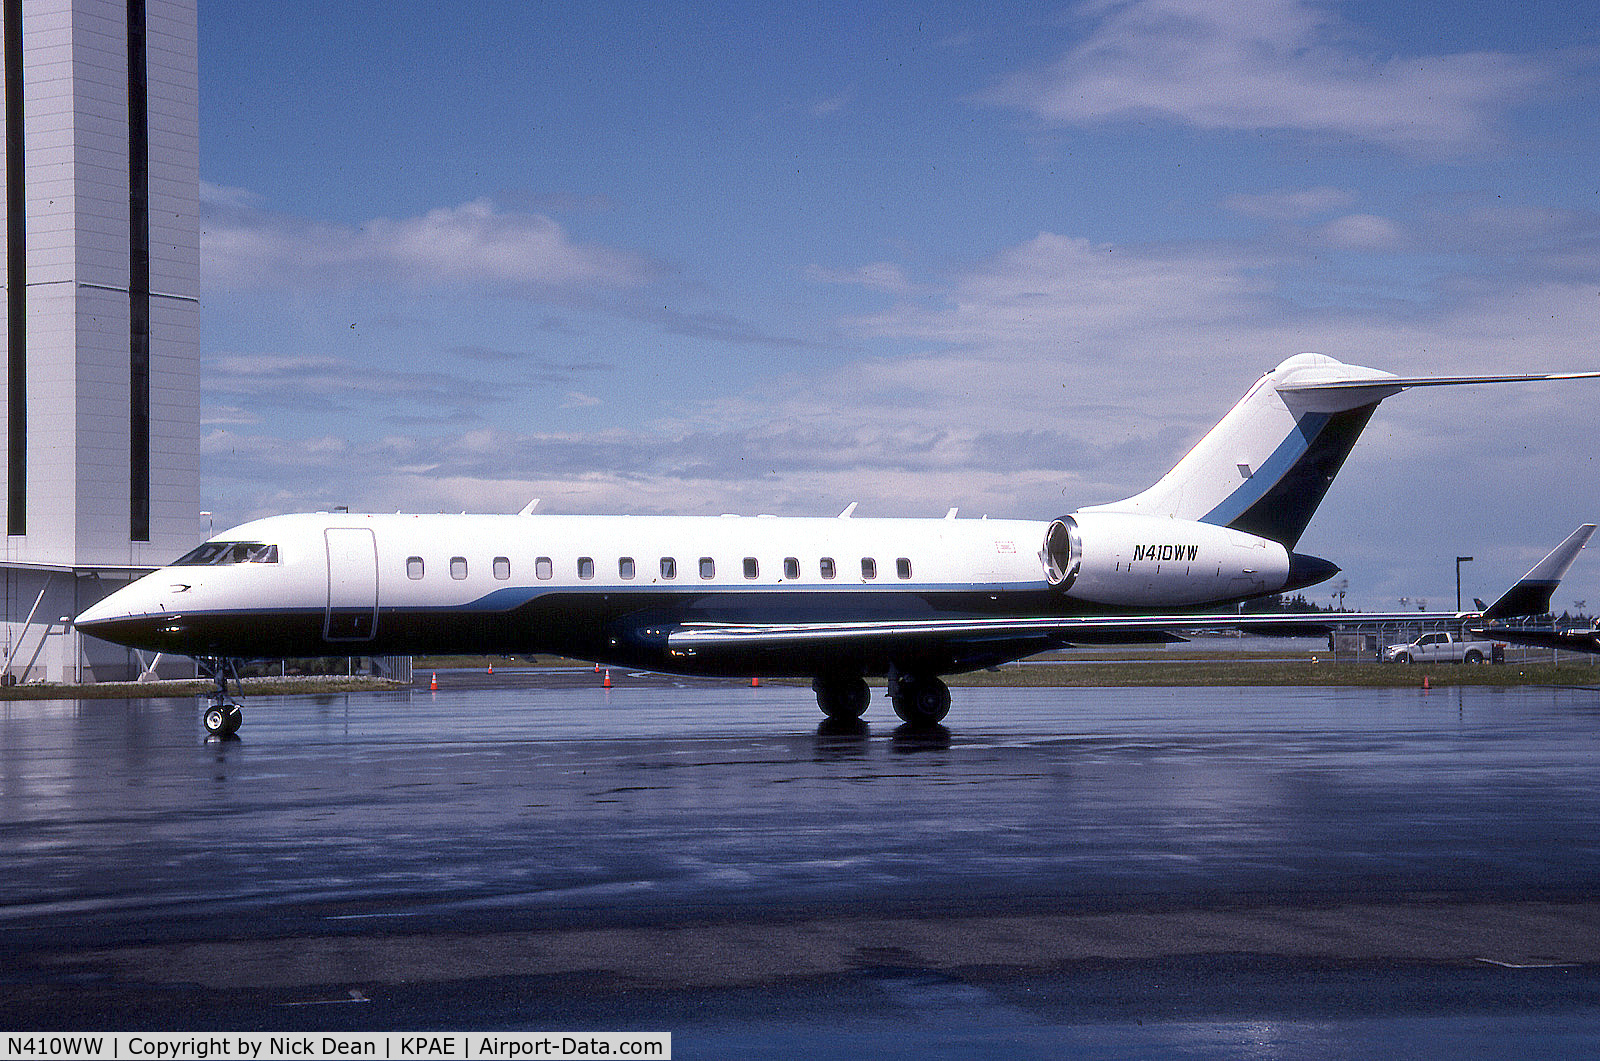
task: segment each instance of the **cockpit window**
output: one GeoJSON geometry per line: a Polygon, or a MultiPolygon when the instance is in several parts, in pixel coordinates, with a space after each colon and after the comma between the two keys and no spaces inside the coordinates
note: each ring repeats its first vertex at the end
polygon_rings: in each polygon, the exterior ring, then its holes
{"type": "Polygon", "coordinates": [[[218,566],[242,563],[278,563],[278,547],[274,544],[267,544],[255,542],[207,542],[175,561],[174,566],[218,566]]]}

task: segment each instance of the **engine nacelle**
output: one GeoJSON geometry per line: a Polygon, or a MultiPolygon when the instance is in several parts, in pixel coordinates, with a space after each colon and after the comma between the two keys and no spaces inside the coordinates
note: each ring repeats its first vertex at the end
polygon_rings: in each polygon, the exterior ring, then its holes
{"type": "Polygon", "coordinates": [[[1232,600],[1278,592],[1290,584],[1291,556],[1284,546],[1268,539],[1206,523],[1127,513],[1092,512],[1063,516],[1049,525],[1040,555],[1048,583],[1074,599],[1105,605],[1145,607],[1194,605],[1232,600]]]}

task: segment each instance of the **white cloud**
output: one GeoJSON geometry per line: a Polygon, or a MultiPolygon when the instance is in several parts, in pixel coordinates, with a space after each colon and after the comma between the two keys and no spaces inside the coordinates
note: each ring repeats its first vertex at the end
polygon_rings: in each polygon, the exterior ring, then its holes
{"type": "Polygon", "coordinates": [[[1305,189],[1283,190],[1257,194],[1239,194],[1230,197],[1223,202],[1224,209],[1243,216],[1272,221],[1297,221],[1346,207],[1354,203],[1354,195],[1343,189],[1325,186],[1305,189]]]}
{"type": "Polygon", "coordinates": [[[1327,6],[1301,0],[1098,0],[1077,9],[1090,26],[1085,37],[1052,65],[1011,76],[983,97],[988,102],[1025,109],[1051,125],[1082,126],[1154,117],[1210,130],[1284,130],[1380,144],[1406,154],[1429,156],[1467,153],[1493,137],[1497,120],[1506,108],[1553,78],[1553,72],[1533,58],[1487,52],[1434,56],[1377,56],[1356,51],[1346,28],[1327,6]]]}
{"type": "Polygon", "coordinates": [[[847,108],[856,98],[857,91],[854,87],[850,87],[812,105],[811,114],[815,117],[826,117],[840,112],[847,108]]]}
{"type": "Polygon", "coordinates": [[[1388,219],[1368,214],[1353,214],[1337,218],[1319,227],[1312,236],[1317,243],[1337,249],[1367,251],[1390,251],[1398,249],[1406,243],[1404,234],[1397,224],[1388,219]]]}
{"type": "Polygon", "coordinates": [[[259,197],[248,189],[218,185],[202,180],[199,183],[199,198],[201,203],[208,208],[230,209],[254,208],[259,202],[259,197]]]}
{"type": "Polygon", "coordinates": [[[1091,363],[1109,354],[1134,362],[1172,365],[1172,358],[1184,356],[1171,345],[1184,332],[1254,311],[1266,285],[1251,273],[1251,261],[1237,252],[1203,247],[1115,245],[1043,232],[1027,242],[1005,250],[968,272],[950,286],[940,306],[905,302],[885,312],[857,319],[853,325],[866,336],[924,340],[966,347],[1012,361],[1075,360],[1091,363]]]}
{"type": "Polygon", "coordinates": [[[902,267],[893,262],[874,262],[851,269],[833,269],[812,265],[807,270],[808,277],[819,282],[859,286],[873,290],[903,295],[915,292],[916,286],[907,277],[902,267]]]}
{"type": "Polygon", "coordinates": [[[557,222],[542,214],[505,212],[486,200],[432,210],[420,216],[400,219],[377,218],[357,227],[265,214],[245,209],[242,195],[214,194],[205,201],[201,245],[204,281],[212,289],[343,286],[396,283],[424,287],[476,285],[526,293],[590,287],[629,288],[648,282],[656,268],[639,253],[574,241],[557,222]]]}

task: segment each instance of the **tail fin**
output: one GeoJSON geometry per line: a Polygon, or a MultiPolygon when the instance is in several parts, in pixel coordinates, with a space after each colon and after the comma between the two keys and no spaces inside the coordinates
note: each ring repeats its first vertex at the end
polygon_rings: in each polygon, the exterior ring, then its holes
{"type": "Polygon", "coordinates": [[[1264,375],[1208,434],[1153,487],[1124,500],[1083,510],[1140,513],[1211,523],[1268,538],[1293,549],[1380,401],[1410,387],[1594,377],[1600,373],[1450,377],[1400,377],[1374,369],[1347,365],[1324,355],[1300,353],[1264,375]]]}
{"type": "Polygon", "coordinates": [[[1596,524],[1584,524],[1579,527],[1545,557],[1492,605],[1483,611],[1482,620],[1486,622],[1506,618],[1544,615],[1550,611],[1552,597],[1559,583],[1596,529],[1596,524]]]}
{"type": "Polygon", "coordinates": [[[1393,377],[1370,369],[1347,366],[1325,356],[1301,353],[1264,375],[1210,432],[1161,480],[1140,494],[1096,509],[1167,516],[1230,527],[1277,541],[1287,548],[1294,547],[1380,400],[1402,389],[1382,382],[1393,377]],[[1311,397],[1285,388],[1303,382],[1336,382],[1354,384],[1353,392],[1311,397]]]}

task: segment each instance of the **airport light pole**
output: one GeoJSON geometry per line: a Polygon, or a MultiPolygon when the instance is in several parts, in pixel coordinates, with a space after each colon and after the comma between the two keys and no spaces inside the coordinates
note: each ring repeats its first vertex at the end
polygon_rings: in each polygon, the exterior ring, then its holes
{"type": "Polygon", "coordinates": [[[1461,564],[1464,562],[1471,562],[1475,559],[1470,556],[1456,556],[1456,596],[1457,612],[1461,612],[1461,600],[1462,596],[1461,581],[1461,564]]]}

